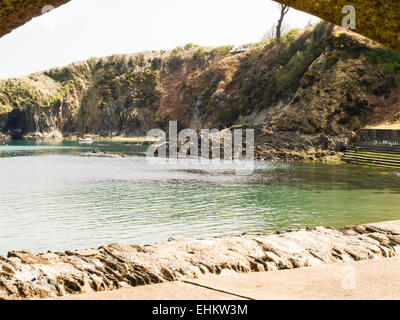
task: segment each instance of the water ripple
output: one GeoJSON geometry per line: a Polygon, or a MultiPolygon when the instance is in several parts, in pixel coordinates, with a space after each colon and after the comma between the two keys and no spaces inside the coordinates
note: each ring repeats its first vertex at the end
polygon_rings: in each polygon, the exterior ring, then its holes
{"type": "MultiPolygon", "coordinates": [[[[324,225],[336,226],[394,219],[400,219],[400,190],[399,177],[394,173],[383,170],[349,166],[308,165],[269,163],[258,163],[256,172],[249,176],[239,176],[224,172],[203,172],[186,166],[162,167],[151,165],[143,157],[113,158],[100,158],[80,157],[76,146],[43,149],[57,152],[38,156],[24,156],[24,150],[30,155],[36,148],[14,148],[1,147],[0,152],[21,152],[17,158],[0,158],[0,255],[12,249],[26,249],[38,252],[95,247],[112,242],[121,241],[142,244],[164,241],[171,237],[199,237],[217,235],[239,234],[243,232],[267,232],[307,226],[324,225]]],[[[110,144],[106,144],[107,150],[112,149],[110,144]]]]}

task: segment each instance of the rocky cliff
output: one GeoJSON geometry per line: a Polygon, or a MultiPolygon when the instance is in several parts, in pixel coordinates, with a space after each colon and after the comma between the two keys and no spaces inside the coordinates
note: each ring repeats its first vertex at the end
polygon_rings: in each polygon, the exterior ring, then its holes
{"type": "Polygon", "coordinates": [[[116,55],[105,58],[94,58],[67,66],[38,73],[23,78],[0,81],[0,133],[16,138],[58,138],[71,135],[94,134],[103,136],[134,135],[144,135],[150,128],[165,128],[169,120],[179,120],[179,127],[210,128],[223,128],[240,125],[256,129],[257,154],[259,158],[276,158],[289,157],[299,159],[320,157],[335,153],[345,147],[353,132],[366,125],[399,121],[400,117],[400,54],[380,46],[360,36],[326,23],[302,30],[294,30],[285,36],[279,44],[273,40],[237,48],[228,46],[216,48],[204,48],[190,44],[172,51],[148,52],[131,55],[116,55]]]}

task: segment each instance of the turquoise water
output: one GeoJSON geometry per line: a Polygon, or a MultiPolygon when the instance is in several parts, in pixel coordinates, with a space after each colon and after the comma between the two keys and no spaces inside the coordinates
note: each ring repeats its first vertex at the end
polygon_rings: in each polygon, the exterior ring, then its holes
{"type": "Polygon", "coordinates": [[[246,176],[239,176],[229,171],[202,171],[186,163],[166,166],[150,164],[143,155],[147,147],[110,142],[103,142],[92,145],[80,145],[75,142],[63,142],[59,144],[36,144],[32,142],[14,142],[6,146],[0,146],[0,254],[6,254],[8,250],[25,249],[35,252],[58,251],[96,247],[118,241],[142,245],[165,241],[171,237],[197,237],[267,232],[319,225],[336,226],[400,219],[400,173],[392,170],[348,165],[294,164],[259,162],[253,174],[246,176]],[[88,157],[94,149],[111,152],[123,152],[132,156],[123,158],[88,157]]]}
{"type": "Polygon", "coordinates": [[[75,141],[44,142],[26,141],[10,141],[8,142],[0,142],[0,157],[34,156],[47,155],[64,155],[85,156],[89,156],[93,151],[98,150],[104,152],[121,152],[131,156],[143,156],[148,148],[145,146],[138,146],[136,143],[104,141],[96,141],[92,144],[81,144],[75,141]]]}

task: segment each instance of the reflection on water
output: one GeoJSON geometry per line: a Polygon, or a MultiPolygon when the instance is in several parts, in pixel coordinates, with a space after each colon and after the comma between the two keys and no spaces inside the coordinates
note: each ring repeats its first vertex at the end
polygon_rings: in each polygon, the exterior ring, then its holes
{"type": "Polygon", "coordinates": [[[139,146],[136,144],[124,142],[96,141],[92,144],[80,144],[75,141],[61,141],[45,142],[23,141],[0,142],[0,157],[34,156],[43,155],[69,154],[70,155],[86,155],[91,153],[96,150],[104,152],[120,152],[130,155],[144,156],[147,146],[139,146]]]}
{"type": "Polygon", "coordinates": [[[238,176],[228,172],[204,172],[183,163],[166,167],[150,165],[144,157],[111,158],[83,157],[78,155],[97,150],[140,155],[145,151],[145,147],[113,143],[103,143],[92,146],[81,146],[69,141],[56,146],[15,143],[9,146],[0,146],[0,203],[0,255],[12,249],[27,249],[36,252],[96,247],[116,241],[143,244],[165,241],[170,237],[197,237],[283,230],[316,225],[334,226],[400,219],[400,177],[398,172],[385,169],[340,165],[257,163],[257,170],[251,176],[238,176]]]}

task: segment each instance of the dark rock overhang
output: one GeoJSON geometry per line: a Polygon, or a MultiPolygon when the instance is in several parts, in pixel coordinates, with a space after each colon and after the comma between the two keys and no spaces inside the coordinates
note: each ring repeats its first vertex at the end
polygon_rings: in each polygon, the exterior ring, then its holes
{"type": "Polygon", "coordinates": [[[342,19],[346,15],[342,13],[342,8],[347,5],[355,6],[356,12],[356,29],[353,31],[382,44],[387,47],[400,51],[400,0],[278,0],[276,1],[288,5],[293,8],[306,12],[319,17],[324,20],[340,26],[342,25],[342,19]]]}
{"type": "Polygon", "coordinates": [[[70,0],[0,0],[0,37],[1,37],[9,33],[13,30],[21,26],[32,19],[46,12],[47,6],[52,6],[55,8],[69,1],[70,0]]]}
{"type": "MultiPolygon", "coordinates": [[[[299,10],[309,13],[337,25],[341,25],[343,17],[342,8],[346,5],[351,5],[355,7],[357,11],[357,21],[356,32],[395,50],[400,51],[400,0],[277,0],[277,1],[299,10]]],[[[70,0],[0,0],[0,37],[8,33],[29,21],[33,18],[42,14],[44,6],[49,5],[56,7],[68,2],[70,0]]]]}

